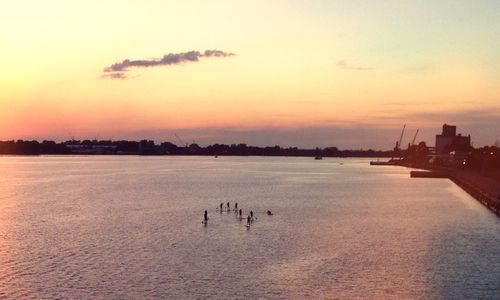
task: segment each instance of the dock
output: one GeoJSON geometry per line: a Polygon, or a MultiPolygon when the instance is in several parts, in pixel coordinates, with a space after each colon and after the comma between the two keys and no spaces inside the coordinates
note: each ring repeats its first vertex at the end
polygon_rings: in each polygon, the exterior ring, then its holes
{"type": "Polygon", "coordinates": [[[411,168],[417,168],[421,170],[414,170],[410,171],[410,178],[442,178],[449,179],[490,210],[500,217],[500,183],[497,181],[479,172],[469,171],[447,168],[435,167],[413,163],[403,162],[403,163],[391,161],[371,161],[369,165],[396,165],[411,168]]]}
{"type": "Polygon", "coordinates": [[[370,165],[375,165],[386,166],[391,165],[389,166],[397,165],[394,162],[390,161],[370,161],[370,165]]]}
{"type": "MultiPolygon", "coordinates": [[[[493,194],[496,189],[488,189],[483,187],[479,187],[474,180],[471,180],[465,176],[461,176],[460,174],[455,175],[453,174],[448,178],[460,187],[474,198],[480,202],[492,211],[498,216],[500,216],[500,194],[493,194]]],[[[495,192],[498,192],[497,188],[495,192]]]]}
{"type": "Polygon", "coordinates": [[[484,205],[498,216],[500,216],[500,188],[498,183],[490,179],[479,174],[455,170],[436,170],[416,171],[410,171],[410,177],[415,178],[445,178],[449,179],[478,201],[484,205]]]}
{"type": "Polygon", "coordinates": [[[442,171],[411,171],[410,173],[410,177],[415,178],[450,178],[450,177],[449,173],[442,171]]]}

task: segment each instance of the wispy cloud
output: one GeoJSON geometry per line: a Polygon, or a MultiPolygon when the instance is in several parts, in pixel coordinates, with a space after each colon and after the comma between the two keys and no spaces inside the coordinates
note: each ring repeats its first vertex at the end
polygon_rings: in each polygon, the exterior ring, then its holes
{"type": "Polygon", "coordinates": [[[497,126],[500,125],[500,115],[498,106],[488,106],[490,107],[465,109],[455,111],[441,112],[423,112],[409,113],[404,117],[412,119],[438,123],[443,121],[454,122],[462,124],[474,125],[473,127],[479,126],[498,128],[497,126]]]}
{"type": "Polygon", "coordinates": [[[309,148],[334,146],[344,149],[391,149],[393,146],[393,139],[398,136],[401,129],[399,127],[394,129],[378,128],[374,124],[372,130],[367,130],[365,126],[361,126],[358,124],[352,124],[352,126],[338,125],[311,126],[309,127],[270,127],[240,128],[236,126],[220,127],[205,127],[184,129],[178,128],[139,131],[135,132],[129,132],[122,138],[135,139],[145,138],[159,140],[170,140],[175,142],[174,132],[178,133],[184,140],[193,141],[201,145],[207,145],[217,143],[232,144],[245,143],[249,145],[264,146],[270,146],[279,145],[283,147],[294,147],[309,148]]]}
{"type": "Polygon", "coordinates": [[[343,59],[341,60],[339,60],[336,64],[337,67],[348,70],[363,71],[375,70],[373,69],[375,68],[363,66],[350,64],[347,60],[343,59]]]}
{"type": "Polygon", "coordinates": [[[413,75],[420,74],[424,74],[433,73],[437,71],[438,67],[436,63],[426,62],[425,63],[421,63],[409,66],[402,68],[398,71],[395,71],[399,74],[409,74],[413,75]]]}
{"type": "Polygon", "coordinates": [[[226,52],[219,50],[205,50],[204,52],[196,51],[192,51],[177,53],[170,53],[165,55],[159,59],[152,59],[134,60],[126,59],[120,62],[115,63],[105,68],[104,68],[102,77],[112,79],[127,79],[125,72],[132,68],[139,68],[161,66],[180,64],[186,62],[195,62],[199,61],[199,58],[206,57],[224,57],[233,56],[236,54],[226,52]]]}
{"type": "Polygon", "coordinates": [[[125,79],[127,78],[125,74],[126,73],[120,72],[106,72],[100,77],[104,78],[113,79],[125,79]]]}

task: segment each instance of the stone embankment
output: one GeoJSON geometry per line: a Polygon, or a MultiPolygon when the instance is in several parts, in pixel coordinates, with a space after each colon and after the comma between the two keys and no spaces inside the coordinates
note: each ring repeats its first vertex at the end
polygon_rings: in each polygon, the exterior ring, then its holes
{"type": "Polygon", "coordinates": [[[426,171],[410,171],[410,177],[431,178],[448,178],[477,200],[486,206],[498,216],[500,216],[500,181],[485,175],[478,171],[468,171],[449,168],[445,168],[426,165],[414,164],[399,162],[397,165],[425,170],[426,171]]]}

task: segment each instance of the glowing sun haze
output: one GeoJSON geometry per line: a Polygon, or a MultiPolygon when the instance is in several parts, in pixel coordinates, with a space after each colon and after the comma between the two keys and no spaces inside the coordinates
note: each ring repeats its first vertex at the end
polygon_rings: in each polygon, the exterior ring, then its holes
{"type": "Polygon", "coordinates": [[[3,4],[0,13],[1,66],[0,79],[0,139],[45,139],[93,138],[174,140],[173,134],[178,133],[201,144],[220,142],[309,147],[330,145],[342,148],[391,148],[405,122],[410,132],[420,128],[421,138],[433,145],[433,136],[445,122],[457,125],[459,132],[472,135],[475,145],[492,144],[499,138],[500,108],[500,2],[452,0],[430,1],[168,1],[20,1],[3,4]]]}

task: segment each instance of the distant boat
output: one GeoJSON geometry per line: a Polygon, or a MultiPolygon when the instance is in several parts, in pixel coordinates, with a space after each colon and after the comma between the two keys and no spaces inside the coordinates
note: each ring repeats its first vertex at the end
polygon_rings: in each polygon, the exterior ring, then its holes
{"type": "Polygon", "coordinates": [[[218,158],[217,154],[216,156],[215,154],[214,158],[218,158]]]}
{"type": "Polygon", "coordinates": [[[382,165],[384,166],[389,165],[393,166],[391,165],[397,165],[394,162],[390,161],[380,161],[376,160],[378,161],[370,161],[370,165],[382,165]]]}
{"type": "Polygon", "coordinates": [[[322,157],[321,156],[317,156],[313,159],[318,160],[322,160],[322,157]]]}

